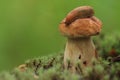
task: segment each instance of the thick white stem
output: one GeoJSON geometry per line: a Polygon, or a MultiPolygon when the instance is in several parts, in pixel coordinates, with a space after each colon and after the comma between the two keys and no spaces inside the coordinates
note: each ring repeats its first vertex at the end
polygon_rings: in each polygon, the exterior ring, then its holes
{"type": "Polygon", "coordinates": [[[70,67],[74,73],[75,70],[76,72],[75,68],[76,62],[80,61],[80,63],[82,70],[86,67],[89,66],[93,65],[92,64],[92,59],[96,58],[95,47],[91,38],[89,37],[85,38],[81,38],[73,39],[69,38],[66,44],[66,46],[64,54],[64,64],[65,68],[69,69],[68,68],[70,67]]]}

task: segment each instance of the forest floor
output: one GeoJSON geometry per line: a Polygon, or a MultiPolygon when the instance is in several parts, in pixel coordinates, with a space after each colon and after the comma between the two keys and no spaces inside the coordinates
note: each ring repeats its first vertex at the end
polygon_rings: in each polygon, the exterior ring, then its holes
{"type": "Polygon", "coordinates": [[[79,69],[78,72],[78,73],[73,74],[69,71],[64,69],[63,62],[63,52],[61,52],[57,55],[53,55],[42,57],[40,57],[32,59],[27,60],[27,61],[13,70],[9,71],[5,71],[0,73],[0,80],[120,80],[120,46],[120,36],[117,35],[107,36],[103,34],[93,40],[96,46],[96,48],[98,52],[100,57],[99,58],[99,63],[96,63],[93,61],[94,66],[86,69],[86,74],[82,74],[79,69]]]}

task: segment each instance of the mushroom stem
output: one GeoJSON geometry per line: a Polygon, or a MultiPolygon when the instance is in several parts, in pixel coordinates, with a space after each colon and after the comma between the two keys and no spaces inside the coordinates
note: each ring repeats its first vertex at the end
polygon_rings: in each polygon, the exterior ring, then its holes
{"type": "Polygon", "coordinates": [[[96,58],[95,47],[91,38],[92,37],[86,37],[82,38],[74,38],[74,39],[72,38],[68,38],[68,41],[67,41],[65,50],[64,55],[64,65],[67,70],[69,68],[72,72],[76,72],[76,62],[80,61],[80,65],[82,70],[87,66],[91,66],[92,64],[92,59],[96,58]],[[69,60],[69,64],[68,62],[69,60]]]}

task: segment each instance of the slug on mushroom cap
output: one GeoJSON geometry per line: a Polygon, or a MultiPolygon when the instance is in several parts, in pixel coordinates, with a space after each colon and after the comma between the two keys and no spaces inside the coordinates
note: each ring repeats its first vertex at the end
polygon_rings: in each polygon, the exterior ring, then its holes
{"type": "Polygon", "coordinates": [[[101,21],[94,16],[94,11],[92,7],[88,6],[81,6],[83,7],[78,7],[73,10],[69,13],[68,14],[64,20],[63,20],[59,26],[59,28],[61,32],[63,35],[71,38],[82,37],[87,36],[85,37],[89,36],[96,35],[100,33],[102,24],[101,21]],[[70,25],[67,25],[68,24],[70,25]]]}
{"type": "Polygon", "coordinates": [[[68,14],[66,17],[65,22],[67,25],[71,24],[73,22],[77,19],[80,18],[88,18],[94,15],[94,12],[92,7],[88,6],[81,6],[83,7],[78,7],[73,10],[69,13],[68,14]]]}

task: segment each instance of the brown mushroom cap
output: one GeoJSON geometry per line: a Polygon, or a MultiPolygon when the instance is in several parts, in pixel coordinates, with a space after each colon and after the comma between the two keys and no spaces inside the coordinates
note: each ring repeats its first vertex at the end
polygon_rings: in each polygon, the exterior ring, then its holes
{"type": "Polygon", "coordinates": [[[78,19],[73,22],[69,25],[66,25],[65,23],[65,19],[63,20],[59,27],[60,31],[61,31],[62,35],[66,36],[70,38],[74,38],[85,37],[96,35],[100,33],[101,29],[102,22],[101,24],[100,20],[93,16],[94,17],[88,18],[78,19]]]}
{"type": "Polygon", "coordinates": [[[71,11],[61,23],[60,22],[59,28],[61,32],[64,36],[66,36],[70,38],[74,38],[85,37],[96,35],[100,33],[102,25],[101,21],[94,16],[92,15],[94,15],[94,11],[93,11],[92,7],[88,6],[81,6],[83,7],[79,7],[71,11]]]}

